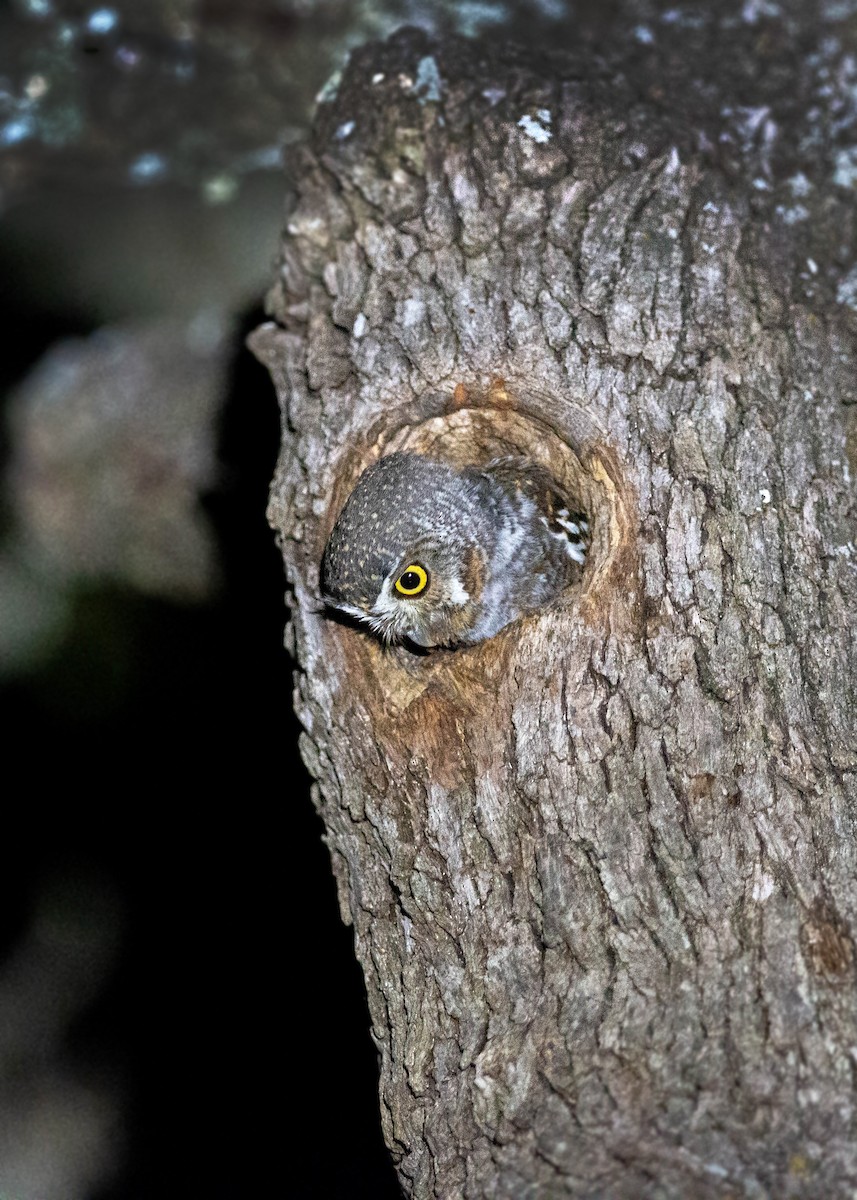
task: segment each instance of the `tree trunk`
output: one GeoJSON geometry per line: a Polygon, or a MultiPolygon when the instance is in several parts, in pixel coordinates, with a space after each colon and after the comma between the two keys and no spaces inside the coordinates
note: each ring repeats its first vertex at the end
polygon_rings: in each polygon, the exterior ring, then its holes
{"type": "Polygon", "coordinates": [[[289,638],[298,662],[296,702],[346,921],[353,922],[380,1057],[383,1127],[406,1195],[422,1198],[849,1198],[857,1187],[857,964],[857,804],[855,495],[855,370],[857,126],[845,35],[855,29],[748,3],[730,17],[666,16],[602,58],[588,45],[576,58],[428,39],[413,29],[356,53],[300,157],[270,322],[253,337],[280,390],[285,441],[270,503],[294,596],[289,638]],[[329,531],[359,473],[381,454],[405,446],[464,463],[512,451],[543,461],[588,510],[594,537],[583,581],[550,607],[472,648],[415,655],[331,618],[319,601],[318,568],[329,531]]]}

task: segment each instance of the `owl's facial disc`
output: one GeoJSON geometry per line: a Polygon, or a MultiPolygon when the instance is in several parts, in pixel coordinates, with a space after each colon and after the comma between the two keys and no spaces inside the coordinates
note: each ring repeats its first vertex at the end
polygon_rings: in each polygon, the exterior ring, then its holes
{"type": "Polygon", "coordinates": [[[431,644],[424,641],[424,627],[426,618],[430,613],[436,590],[433,571],[413,554],[404,558],[387,576],[377,597],[371,607],[369,619],[374,629],[388,642],[398,642],[406,639],[421,645],[431,644]]]}
{"type": "Polygon", "coordinates": [[[386,578],[379,594],[365,618],[382,638],[389,642],[406,640],[425,648],[447,643],[451,636],[453,615],[470,602],[470,597],[457,577],[427,565],[417,556],[408,556],[386,578]]]}

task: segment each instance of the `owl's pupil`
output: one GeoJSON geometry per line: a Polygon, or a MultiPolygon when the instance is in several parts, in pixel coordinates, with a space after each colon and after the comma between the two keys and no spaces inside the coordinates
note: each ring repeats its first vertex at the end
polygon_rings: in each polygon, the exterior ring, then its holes
{"type": "Polygon", "coordinates": [[[416,590],[419,586],[421,582],[420,578],[416,572],[406,570],[400,578],[401,585],[406,591],[416,590]]]}

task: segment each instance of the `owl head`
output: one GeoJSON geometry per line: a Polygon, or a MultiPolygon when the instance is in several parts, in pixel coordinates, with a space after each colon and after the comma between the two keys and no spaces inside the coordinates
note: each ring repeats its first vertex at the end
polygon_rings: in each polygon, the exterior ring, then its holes
{"type": "Polygon", "coordinates": [[[473,528],[474,482],[444,464],[401,451],[383,458],[362,474],[336,522],[323,557],[321,577],[323,595],[327,604],[366,623],[386,642],[409,642],[423,648],[461,642],[479,604],[484,573],[484,558],[478,546],[478,530],[473,528]]]}

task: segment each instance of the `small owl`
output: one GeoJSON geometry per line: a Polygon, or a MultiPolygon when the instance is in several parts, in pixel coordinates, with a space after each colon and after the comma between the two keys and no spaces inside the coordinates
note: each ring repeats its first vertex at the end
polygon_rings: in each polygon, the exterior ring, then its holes
{"type": "Polygon", "coordinates": [[[386,642],[402,642],[424,647],[469,645],[491,637],[516,618],[546,605],[579,576],[586,552],[588,528],[583,516],[569,513],[548,471],[521,458],[500,458],[482,467],[471,466],[460,470],[414,453],[398,452],[381,459],[363,473],[337,519],[323,556],[321,579],[325,603],[368,624],[386,642]]]}

